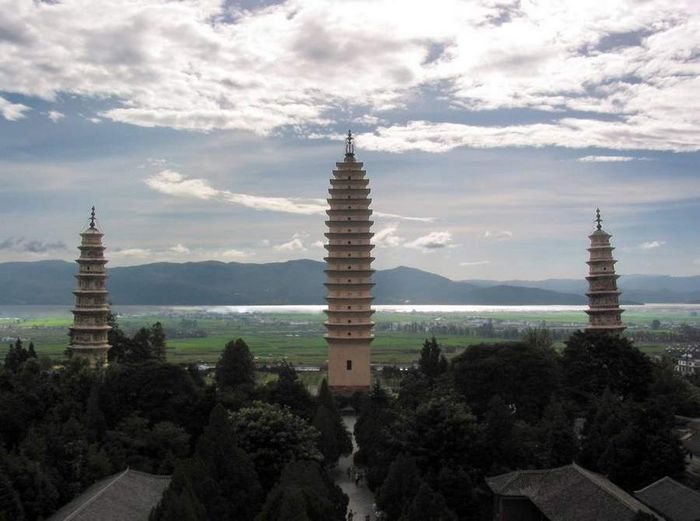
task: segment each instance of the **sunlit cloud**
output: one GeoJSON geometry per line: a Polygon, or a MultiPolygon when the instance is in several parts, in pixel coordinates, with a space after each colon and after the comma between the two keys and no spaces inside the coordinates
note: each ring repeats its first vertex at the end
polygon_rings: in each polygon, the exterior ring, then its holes
{"type": "Polygon", "coordinates": [[[484,239],[499,240],[503,240],[511,238],[513,236],[513,232],[508,230],[487,230],[483,232],[482,236],[484,239]]]}
{"type": "Polygon", "coordinates": [[[489,260],[481,260],[479,261],[472,261],[460,262],[459,265],[462,266],[467,267],[474,266],[478,266],[490,264],[492,262],[489,260]]]}
{"type": "Polygon", "coordinates": [[[644,250],[653,250],[658,249],[665,245],[667,241],[663,241],[655,240],[654,241],[650,241],[642,243],[639,247],[644,250]]]}
{"type": "Polygon", "coordinates": [[[397,225],[390,225],[378,230],[374,235],[372,243],[379,247],[396,247],[401,245],[404,241],[404,239],[396,234],[398,227],[397,225]]]}
{"type": "Polygon", "coordinates": [[[438,231],[436,232],[432,232],[424,236],[419,237],[412,241],[405,243],[404,246],[408,248],[418,249],[426,253],[440,249],[446,248],[453,245],[452,234],[447,231],[438,231]]]}
{"type": "Polygon", "coordinates": [[[4,98],[0,96],[0,114],[4,118],[9,121],[16,121],[25,118],[26,116],[25,112],[31,111],[30,107],[22,104],[12,103],[4,98]]]}

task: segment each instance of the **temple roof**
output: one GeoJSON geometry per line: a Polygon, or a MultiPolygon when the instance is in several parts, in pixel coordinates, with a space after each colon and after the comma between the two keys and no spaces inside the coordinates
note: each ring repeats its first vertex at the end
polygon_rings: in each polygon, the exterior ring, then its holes
{"type": "Polygon", "coordinates": [[[527,497],[550,521],[632,521],[639,511],[653,515],[658,519],[662,519],[639,500],[615,485],[603,476],[589,471],[575,464],[551,469],[515,471],[486,479],[487,484],[495,494],[503,496],[527,497]]]}
{"type": "Polygon", "coordinates": [[[97,482],[50,517],[47,521],[92,521],[96,520],[105,521],[147,521],[151,510],[157,505],[170,482],[171,477],[154,475],[129,469],[111,476],[97,482]]]}
{"type": "Polygon", "coordinates": [[[638,498],[671,521],[697,521],[700,517],[700,493],[681,484],[669,477],[665,477],[634,493],[638,498]]]}

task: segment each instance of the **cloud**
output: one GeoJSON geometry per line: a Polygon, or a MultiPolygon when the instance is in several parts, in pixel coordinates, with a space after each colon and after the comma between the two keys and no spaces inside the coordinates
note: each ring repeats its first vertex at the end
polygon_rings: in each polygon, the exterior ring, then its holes
{"type": "MultiPolygon", "coordinates": [[[[302,215],[324,215],[328,207],[325,199],[308,199],[277,197],[268,197],[237,193],[226,190],[220,190],[212,187],[206,179],[189,178],[177,172],[167,169],[159,172],[145,179],[146,185],[158,192],[176,197],[206,200],[214,200],[262,211],[269,211],[302,215]]],[[[409,221],[431,222],[434,218],[403,216],[389,213],[375,212],[374,215],[384,218],[390,218],[409,221]]]]}
{"type": "Polygon", "coordinates": [[[577,161],[582,162],[627,162],[637,160],[648,160],[648,158],[639,158],[631,156],[601,156],[591,155],[578,158],[577,161]]]}
{"type": "Polygon", "coordinates": [[[31,240],[27,240],[22,237],[17,238],[11,237],[0,242],[0,250],[7,250],[38,254],[45,253],[49,251],[66,250],[67,248],[66,244],[61,241],[47,242],[35,239],[31,240]]]}
{"type": "Polygon", "coordinates": [[[187,247],[183,245],[179,243],[169,249],[171,252],[181,254],[186,254],[190,253],[191,250],[187,247]]]}
{"type": "Polygon", "coordinates": [[[657,249],[661,247],[666,244],[666,241],[653,240],[655,241],[650,241],[642,243],[639,247],[644,250],[652,250],[657,249]]]}
{"type": "Polygon", "coordinates": [[[125,258],[134,257],[149,257],[153,255],[154,251],[150,249],[144,248],[127,248],[123,249],[116,249],[109,255],[117,258],[122,257],[127,257],[125,258]]]}
{"type": "Polygon", "coordinates": [[[207,200],[213,199],[258,210],[263,210],[304,215],[323,214],[327,208],[323,200],[301,200],[292,198],[276,197],[265,197],[246,194],[235,193],[225,190],[214,189],[205,179],[188,178],[181,174],[170,170],[164,170],[144,180],[151,189],[171,196],[207,200]]]}
{"type": "Polygon", "coordinates": [[[497,240],[504,240],[512,237],[514,232],[507,230],[487,230],[483,232],[482,238],[486,239],[497,240]]]}
{"type": "Polygon", "coordinates": [[[16,121],[22,119],[26,117],[24,113],[32,109],[25,105],[12,103],[4,98],[0,96],[0,113],[6,120],[11,121],[16,121]]]}
{"type": "Polygon", "coordinates": [[[408,248],[418,249],[426,253],[436,250],[452,246],[452,236],[450,232],[446,231],[439,231],[437,232],[432,232],[424,236],[422,236],[410,242],[405,243],[404,246],[408,248]]]}
{"type": "Polygon", "coordinates": [[[469,266],[477,266],[489,264],[492,262],[489,260],[482,260],[480,261],[472,261],[460,262],[459,265],[462,266],[468,267],[469,266]]]}
{"type": "Polygon", "coordinates": [[[298,238],[294,238],[287,242],[279,245],[274,246],[274,249],[278,251],[291,252],[306,251],[307,249],[301,239],[297,237],[298,238]]]}
{"type": "Polygon", "coordinates": [[[320,240],[316,240],[318,241],[314,241],[311,246],[315,248],[324,248],[325,244],[325,242],[320,240]]]}
{"type": "Polygon", "coordinates": [[[405,239],[395,234],[399,226],[391,225],[377,231],[374,235],[372,243],[379,247],[396,247],[402,244],[405,239]]]}
{"type": "MultiPolygon", "coordinates": [[[[622,150],[698,150],[700,119],[696,106],[700,82],[696,62],[699,12],[691,0],[616,0],[587,3],[585,10],[579,0],[506,3],[490,1],[403,2],[399,14],[392,0],[327,2],[294,0],[248,9],[220,0],[157,2],[149,0],[74,0],[70,2],[9,2],[1,23],[4,36],[0,56],[0,90],[51,101],[63,93],[110,101],[99,117],[133,125],[193,130],[238,129],[266,136],[286,128],[303,135],[326,132],[355,117],[368,126],[385,125],[357,140],[374,150],[443,152],[456,147],[559,146],[582,148],[592,146],[622,150]],[[484,111],[524,109],[541,115],[536,123],[495,127],[431,121],[383,124],[391,108],[406,113],[432,113],[433,106],[424,102],[426,91],[456,114],[484,111]],[[346,23],[362,12],[362,24],[346,23]]],[[[0,111],[6,119],[20,119],[28,107],[1,100],[0,111]]]]}
{"type": "Polygon", "coordinates": [[[62,113],[58,111],[52,110],[47,113],[47,116],[52,122],[56,123],[65,117],[65,114],[62,113]]]}
{"type": "Polygon", "coordinates": [[[214,253],[213,256],[215,258],[222,258],[228,260],[238,260],[243,259],[249,256],[249,254],[241,250],[233,249],[228,249],[218,253],[214,253]]]}

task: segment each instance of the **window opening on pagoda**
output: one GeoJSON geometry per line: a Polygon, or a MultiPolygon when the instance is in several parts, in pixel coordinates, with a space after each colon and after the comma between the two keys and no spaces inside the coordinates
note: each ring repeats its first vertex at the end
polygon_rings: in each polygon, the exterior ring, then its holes
{"type": "Polygon", "coordinates": [[[346,363],[346,370],[351,371],[352,369],[352,360],[347,360],[346,363]]]}

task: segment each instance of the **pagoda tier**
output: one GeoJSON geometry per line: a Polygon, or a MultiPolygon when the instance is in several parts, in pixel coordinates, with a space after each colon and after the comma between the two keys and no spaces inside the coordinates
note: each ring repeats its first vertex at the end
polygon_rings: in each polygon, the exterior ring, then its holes
{"type": "Polygon", "coordinates": [[[621,315],[624,311],[619,306],[619,297],[621,293],[617,287],[617,281],[619,277],[615,272],[615,260],[612,253],[614,249],[610,244],[610,235],[602,229],[600,214],[598,209],[596,215],[597,228],[589,237],[590,241],[589,256],[587,263],[589,267],[589,274],[586,278],[589,283],[589,290],[587,294],[589,301],[589,307],[586,311],[589,317],[589,325],[586,330],[593,331],[603,331],[619,334],[627,328],[622,324],[621,315]]]}
{"type": "Polygon", "coordinates": [[[330,184],[326,226],[328,227],[327,239],[326,274],[327,301],[326,340],[329,347],[328,378],[330,387],[335,392],[345,393],[368,390],[370,386],[370,344],[373,339],[372,278],[374,271],[371,267],[374,258],[371,254],[372,227],[368,180],[362,163],[355,160],[353,138],[349,132],[346,142],[346,154],[343,162],[337,162],[330,184]]]}
{"type": "Polygon", "coordinates": [[[74,316],[73,325],[70,329],[71,335],[71,342],[70,349],[73,356],[89,359],[91,367],[103,365],[107,362],[107,353],[110,347],[108,340],[110,307],[108,301],[108,292],[106,288],[106,281],[107,277],[106,266],[107,260],[104,256],[104,247],[102,243],[103,233],[95,226],[95,216],[93,207],[88,229],[81,233],[80,258],[75,259],[79,266],[76,276],[77,286],[73,293],[75,297],[75,306],[72,312],[74,316]]]}

